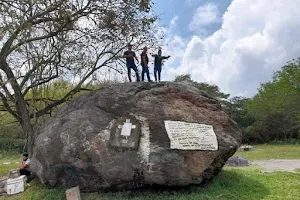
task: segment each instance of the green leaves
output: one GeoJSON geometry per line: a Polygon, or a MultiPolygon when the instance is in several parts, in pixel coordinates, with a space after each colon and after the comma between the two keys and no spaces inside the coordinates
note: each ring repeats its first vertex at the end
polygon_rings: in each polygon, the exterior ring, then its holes
{"type": "Polygon", "coordinates": [[[273,81],[266,83],[262,84],[257,95],[249,102],[248,106],[250,113],[258,119],[262,119],[266,117],[270,112],[284,114],[293,113],[299,117],[300,117],[300,68],[299,59],[295,62],[289,63],[282,67],[282,71],[278,71],[274,73],[273,81]]]}
{"type": "Polygon", "coordinates": [[[273,140],[278,140],[294,138],[300,138],[298,130],[300,129],[300,60],[296,59],[282,67],[281,71],[274,72],[273,80],[267,83],[262,84],[258,90],[258,94],[254,96],[251,100],[247,102],[246,107],[250,114],[255,118],[256,122],[252,126],[248,128],[250,135],[256,135],[260,141],[265,142],[273,140]]]}
{"type": "Polygon", "coordinates": [[[219,87],[215,85],[209,85],[211,84],[201,82],[199,83],[192,80],[190,74],[184,74],[186,75],[182,75],[176,76],[174,81],[177,82],[184,82],[189,84],[192,85],[200,90],[204,91],[205,92],[211,96],[221,101],[228,99],[229,95],[230,94],[226,94],[220,91],[219,87]]]}

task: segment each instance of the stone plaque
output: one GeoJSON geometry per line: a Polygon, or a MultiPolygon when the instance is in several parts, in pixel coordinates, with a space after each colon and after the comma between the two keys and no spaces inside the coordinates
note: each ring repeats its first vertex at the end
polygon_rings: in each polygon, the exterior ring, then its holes
{"type": "Polygon", "coordinates": [[[196,123],[190,123],[179,121],[165,121],[165,127],[167,131],[168,136],[170,140],[170,148],[172,149],[191,150],[218,150],[218,145],[217,138],[211,125],[200,124],[196,123]]]}
{"type": "Polygon", "coordinates": [[[66,199],[69,200],[81,200],[80,190],[79,187],[76,187],[66,190],[66,199]]]}
{"type": "Polygon", "coordinates": [[[110,138],[110,145],[119,149],[130,149],[135,150],[138,148],[140,137],[140,126],[139,121],[133,118],[128,118],[122,117],[124,118],[119,118],[114,125],[113,129],[112,127],[110,138]]]}

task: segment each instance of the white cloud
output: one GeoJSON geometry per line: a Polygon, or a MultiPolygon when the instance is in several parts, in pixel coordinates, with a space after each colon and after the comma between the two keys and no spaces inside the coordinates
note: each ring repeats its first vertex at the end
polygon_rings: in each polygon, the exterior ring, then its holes
{"type": "Polygon", "coordinates": [[[189,23],[189,28],[190,30],[198,32],[203,30],[203,26],[204,27],[210,24],[215,23],[219,21],[218,14],[219,13],[217,5],[212,3],[208,3],[206,4],[201,6],[197,8],[192,20],[190,24],[189,23]]]}
{"type": "Polygon", "coordinates": [[[180,17],[176,16],[174,17],[170,20],[170,22],[169,29],[173,29],[176,28],[177,24],[177,21],[180,19],[178,18],[180,17]]]}
{"type": "Polygon", "coordinates": [[[174,29],[176,28],[178,19],[180,17],[176,16],[170,20],[169,25],[167,29],[165,29],[165,32],[167,36],[165,39],[165,44],[162,45],[162,54],[166,56],[171,54],[171,58],[169,58],[166,62],[166,66],[165,70],[162,70],[162,76],[164,77],[168,77],[167,79],[169,79],[169,74],[174,74],[174,68],[178,68],[179,64],[183,57],[186,46],[186,43],[189,41],[184,40],[181,36],[175,35],[174,34],[174,29]]]}
{"type": "MultiPolygon", "coordinates": [[[[207,82],[218,85],[224,92],[228,92],[234,95],[245,94],[243,95],[252,96],[261,83],[270,80],[274,71],[277,70],[288,61],[299,56],[300,48],[300,32],[299,25],[300,11],[298,8],[300,5],[300,0],[294,0],[274,1],[271,5],[269,0],[233,0],[223,17],[222,27],[212,35],[206,38],[202,38],[198,36],[193,36],[191,40],[184,45],[180,46],[184,53],[181,58],[181,62],[180,67],[174,69],[171,63],[166,70],[169,74],[163,78],[173,79],[175,75],[191,73],[193,79],[198,81],[207,82]]],[[[212,16],[203,21],[197,22],[201,25],[214,21],[216,19],[212,16]]],[[[176,48],[173,52],[177,53],[176,48]]]]}

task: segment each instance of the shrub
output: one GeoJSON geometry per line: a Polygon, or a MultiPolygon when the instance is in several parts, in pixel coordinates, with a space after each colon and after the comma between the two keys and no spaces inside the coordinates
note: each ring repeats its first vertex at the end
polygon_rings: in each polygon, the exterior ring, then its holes
{"type": "Polygon", "coordinates": [[[25,143],[23,139],[6,138],[0,138],[0,151],[18,151],[16,152],[22,153],[23,149],[25,143]]]}

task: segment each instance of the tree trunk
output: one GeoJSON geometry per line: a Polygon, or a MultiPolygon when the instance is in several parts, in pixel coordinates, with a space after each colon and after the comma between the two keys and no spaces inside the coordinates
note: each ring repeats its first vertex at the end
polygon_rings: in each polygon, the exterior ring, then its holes
{"type": "Polygon", "coordinates": [[[32,156],[33,146],[33,140],[32,142],[33,134],[33,127],[31,123],[29,111],[27,105],[27,104],[22,93],[22,90],[20,86],[17,81],[13,72],[10,68],[5,60],[0,60],[0,67],[5,73],[9,81],[14,92],[14,98],[16,106],[16,111],[20,117],[19,121],[25,136],[26,140],[27,150],[30,157],[32,156]]]}
{"type": "Polygon", "coordinates": [[[33,152],[33,137],[34,131],[28,114],[28,117],[24,117],[24,115],[22,115],[22,122],[21,124],[23,132],[25,136],[26,142],[27,152],[29,155],[29,157],[31,157],[33,152]]]}
{"type": "Polygon", "coordinates": [[[31,157],[33,152],[33,140],[32,142],[34,132],[32,122],[31,124],[31,120],[29,110],[25,101],[24,98],[19,98],[18,100],[17,107],[20,109],[18,109],[21,116],[21,120],[20,124],[21,124],[24,135],[26,140],[27,152],[29,155],[29,157],[31,157]]]}

